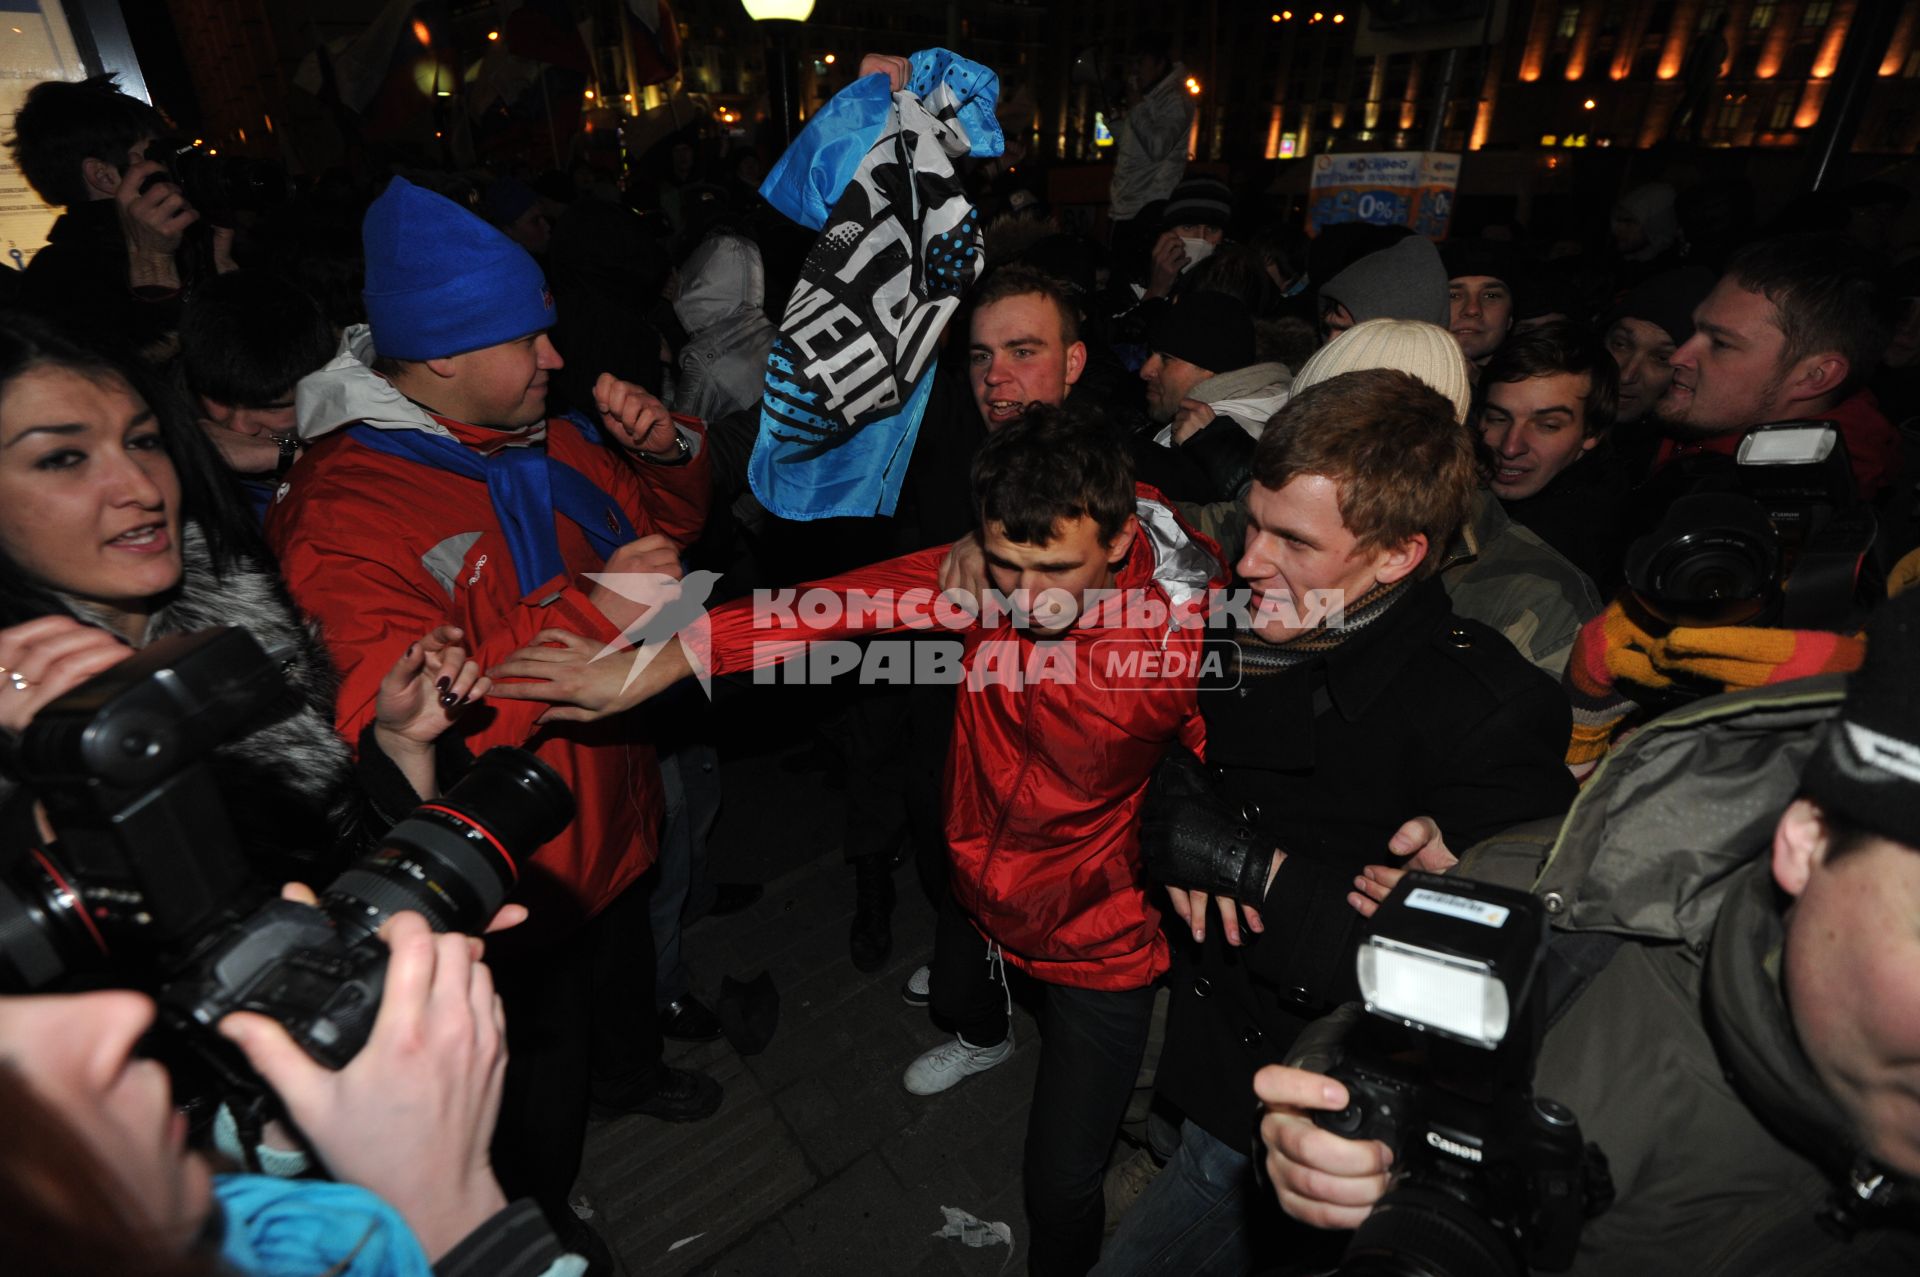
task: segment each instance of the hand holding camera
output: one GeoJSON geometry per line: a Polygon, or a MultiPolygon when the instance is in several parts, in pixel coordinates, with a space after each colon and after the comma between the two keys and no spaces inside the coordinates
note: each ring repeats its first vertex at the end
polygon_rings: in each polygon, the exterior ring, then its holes
{"type": "Polygon", "coordinates": [[[19,737],[40,709],[134,654],[133,649],[110,632],[62,615],[48,615],[0,631],[0,728],[19,737]]]}
{"type": "Polygon", "coordinates": [[[1302,1069],[1273,1065],[1261,1069],[1253,1078],[1254,1092],[1267,1108],[1259,1126],[1268,1175],[1283,1209],[1291,1216],[1314,1227],[1343,1230],[1358,1228],[1390,1186],[1394,1154],[1383,1141],[1350,1138],[1321,1127],[1315,1115],[1342,1112],[1350,1106],[1347,1088],[1336,1079],[1302,1069]]]}
{"type": "Polygon", "coordinates": [[[200,216],[162,163],[148,159],[128,167],[115,193],[123,236],[128,246],[131,287],[153,286],[178,288],[181,283],[174,255],[179,249],[186,231],[200,216]]]}
{"type": "Polygon", "coordinates": [[[315,1063],[278,1023],[258,1014],[237,1013],[220,1022],[220,1032],[239,1045],[334,1177],[369,1188],[405,1215],[432,1261],[507,1204],[487,1158],[506,1061],[503,1013],[487,967],[478,960],[478,943],[459,933],[435,934],[419,914],[405,912],[394,915],[380,933],[390,954],[381,1005],[365,1047],[343,1068],[334,1071],[315,1063]]]}
{"type": "Polygon", "coordinates": [[[105,968],[158,994],[164,1022],[200,1036],[235,1011],[258,1011],[278,1021],[309,1056],[332,1069],[344,1068],[362,1048],[380,1010],[390,957],[379,930],[396,913],[417,912],[437,932],[476,934],[496,918],[526,859],[573,818],[573,799],[557,776],[530,753],[504,748],[488,751],[447,795],[423,805],[323,890],[317,905],[270,897],[236,843],[203,760],[218,744],[273,712],[287,694],[279,668],[243,631],[229,629],[160,639],[35,716],[17,754],[26,783],[44,804],[60,841],[21,860],[0,881],[0,987],[23,992],[47,988],[78,973],[105,968]]]}
{"type": "Polygon", "coordinates": [[[1574,1113],[1532,1090],[1533,1069],[1546,1005],[1540,968],[1548,940],[1545,906],[1526,892],[1410,871],[1380,905],[1355,963],[1367,1014],[1343,1031],[1328,1075],[1274,1066],[1256,1075],[1264,1163],[1282,1207],[1301,1221],[1323,1227],[1356,1229],[1341,1271],[1456,1277],[1517,1277],[1529,1271],[1564,1271],[1572,1262],[1585,1219],[1610,1205],[1613,1192],[1602,1153],[1584,1141],[1574,1113]]]}

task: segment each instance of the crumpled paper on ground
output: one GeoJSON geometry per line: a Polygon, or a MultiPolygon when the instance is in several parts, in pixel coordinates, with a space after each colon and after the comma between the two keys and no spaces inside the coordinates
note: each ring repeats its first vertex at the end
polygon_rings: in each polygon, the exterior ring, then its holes
{"type": "Polygon", "coordinates": [[[998,1243],[1008,1246],[1008,1260],[1012,1258],[1013,1238],[1011,1227],[1007,1223],[983,1221],[966,1211],[949,1206],[941,1206],[946,1221],[943,1228],[934,1233],[934,1237],[946,1239],[956,1238],[970,1248],[982,1248],[998,1243]]]}

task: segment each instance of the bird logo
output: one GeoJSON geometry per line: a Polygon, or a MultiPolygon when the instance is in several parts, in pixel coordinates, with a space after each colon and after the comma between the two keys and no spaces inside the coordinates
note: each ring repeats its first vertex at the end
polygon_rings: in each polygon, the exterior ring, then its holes
{"type": "MultiPolygon", "coordinates": [[[[662,573],[586,573],[588,579],[645,608],[638,618],[590,659],[596,661],[632,648],[634,657],[622,687],[625,691],[651,663],[667,640],[678,637],[690,654],[704,654],[708,645],[707,601],[721,574],[706,570],[695,570],[678,577],[662,573]]],[[[703,659],[694,662],[702,689],[711,697],[711,676],[703,659]]]]}

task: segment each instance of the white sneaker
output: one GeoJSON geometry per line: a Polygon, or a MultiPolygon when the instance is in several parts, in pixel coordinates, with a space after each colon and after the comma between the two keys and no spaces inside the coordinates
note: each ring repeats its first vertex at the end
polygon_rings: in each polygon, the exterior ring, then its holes
{"type": "Polygon", "coordinates": [[[930,1003],[930,966],[922,965],[916,968],[902,988],[901,993],[904,1002],[913,1007],[927,1007],[930,1003]]]}
{"type": "Polygon", "coordinates": [[[1005,1061],[1013,1051],[1013,1040],[1011,1031],[1002,1043],[989,1047],[976,1047],[957,1036],[954,1041],[932,1049],[918,1057],[906,1070],[903,1081],[906,1089],[914,1095],[927,1096],[945,1091],[966,1077],[983,1072],[1005,1061]]]}

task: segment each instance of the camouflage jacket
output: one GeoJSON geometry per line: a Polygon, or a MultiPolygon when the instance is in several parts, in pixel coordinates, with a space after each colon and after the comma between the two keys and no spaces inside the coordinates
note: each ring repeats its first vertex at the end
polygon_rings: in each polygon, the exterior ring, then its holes
{"type": "Polygon", "coordinates": [[[1563,673],[1581,626],[1604,609],[1605,603],[1588,577],[1533,532],[1511,520],[1497,499],[1486,488],[1477,489],[1468,522],[1443,559],[1440,575],[1457,615],[1477,620],[1507,637],[1527,660],[1557,680],[1563,673]]]}

